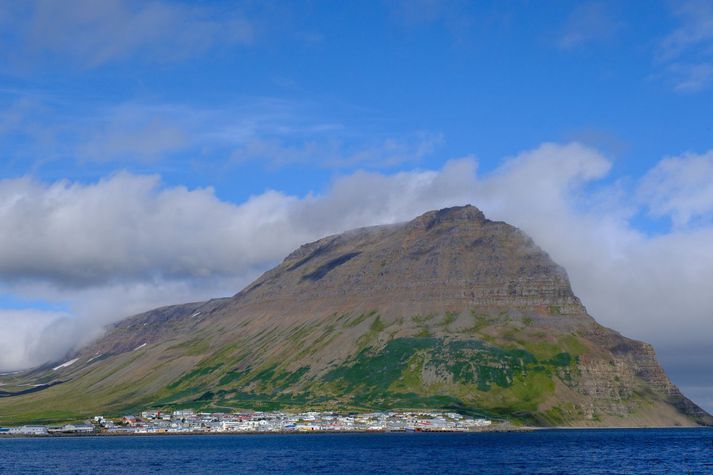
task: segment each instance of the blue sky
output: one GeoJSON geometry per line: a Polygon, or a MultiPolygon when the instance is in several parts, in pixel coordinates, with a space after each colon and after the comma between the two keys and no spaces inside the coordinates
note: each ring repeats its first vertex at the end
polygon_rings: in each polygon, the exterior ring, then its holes
{"type": "Polygon", "coordinates": [[[301,243],[353,227],[405,220],[432,208],[473,202],[491,216],[520,226],[569,271],[575,290],[596,318],[626,334],[653,342],[675,381],[708,408],[713,408],[713,374],[710,369],[713,300],[706,284],[713,279],[713,6],[705,1],[407,1],[291,2],[39,0],[3,3],[0,12],[0,274],[0,344],[12,350],[0,359],[0,369],[14,369],[57,358],[98,333],[105,323],[157,305],[232,294],[301,243]]]}
{"type": "MultiPolygon", "coordinates": [[[[323,190],[333,175],[364,168],[392,171],[417,167],[439,167],[450,158],[475,154],[483,171],[495,168],[503,158],[546,141],[578,141],[603,149],[616,163],[612,177],[642,174],[664,156],[708,150],[713,124],[710,111],[713,71],[696,79],[690,68],[711,67],[711,36],[674,47],[669,45],[677,33],[695,29],[700,16],[670,2],[470,2],[422,0],[410,2],[318,2],[262,4],[226,2],[175,3],[163,6],[166,12],[141,21],[149,7],[125,2],[83,6],[93,14],[70,11],[57,15],[44,3],[8,9],[4,23],[5,65],[0,72],[2,106],[5,112],[2,142],[4,176],[32,175],[47,180],[66,178],[89,182],[117,170],[161,174],[167,184],[214,187],[225,199],[240,200],[271,187],[299,194],[323,190]],[[154,131],[122,149],[115,142],[153,123],[154,131]],[[260,140],[272,145],[263,154],[252,151],[244,144],[260,140]],[[60,17],[52,32],[39,31],[48,20],[42,15],[60,17]],[[291,151],[292,160],[275,157],[282,148],[291,151]],[[365,150],[373,159],[348,158],[365,150]],[[137,29],[165,28],[153,36],[137,29]],[[123,19],[128,24],[122,32],[114,23],[123,19]],[[11,115],[25,116],[14,128],[11,115]],[[198,31],[176,39],[182,29],[198,31]],[[243,29],[233,36],[222,29],[243,29]],[[391,140],[397,150],[384,150],[391,140]],[[230,160],[243,149],[244,158],[230,160]]],[[[710,16],[710,7],[692,4],[710,16]]],[[[81,10],[81,1],[68,9],[81,10]]]]}

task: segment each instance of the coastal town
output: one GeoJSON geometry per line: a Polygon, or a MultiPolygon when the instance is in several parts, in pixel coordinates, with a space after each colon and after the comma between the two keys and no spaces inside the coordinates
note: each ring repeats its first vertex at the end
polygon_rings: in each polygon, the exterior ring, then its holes
{"type": "Polygon", "coordinates": [[[453,412],[424,411],[420,412],[384,412],[340,414],[331,412],[302,412],[298,413],[282,412],[209,413],[185,409],[166,412],[155,410],[144,411],[138,416],[128,415],[118,418],[96,416],[82,424],[67,424],[60,426],[28,425],[0,429],[0,435],[17,436],[41,436],[95,434],[115,435],[130,434],[195,434],[218,433],[294,433],[317,432],[468,432],[489,430],[495,427],[492,421],[480,418],[472,418],[453,412]]]}

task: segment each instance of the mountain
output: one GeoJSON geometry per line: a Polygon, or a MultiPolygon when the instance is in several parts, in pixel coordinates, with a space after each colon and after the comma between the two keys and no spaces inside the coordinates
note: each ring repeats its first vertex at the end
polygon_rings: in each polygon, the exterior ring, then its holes
{"type": "Polygon", "coordinates": [[[396,408],[445,408],[539,425],[606,426],[661,426],[713,424],[713,418],[681,394],[657,363],[653,348],[599,325],[573,293],[566,272],[521,231],[507,223],[488,220],[476,207],[468,206],[429,212],[407,223],[358,229],[305,244],[234,297],[162,308],[129,318],[111,327],[101,339],[63,361],[27,372],[1,377],[0,422],[65,420],[97,414],[119,414],[151,407],[195,407],[215,410],[297,408],[360,410],[396,408]]]}

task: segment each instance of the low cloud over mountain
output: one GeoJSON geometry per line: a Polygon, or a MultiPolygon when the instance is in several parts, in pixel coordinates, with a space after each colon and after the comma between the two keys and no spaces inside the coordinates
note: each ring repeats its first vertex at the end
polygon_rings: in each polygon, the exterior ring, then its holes
{"type": "MultiPolygon", "coordinates": [[[[405,221],[427,210],[473,202],[493,219],[502,219],[522,228],[569,273],[575,291],[595,318],[629,336],[652,341],[675,382],[702,395],[700,370],[695,381],[685,368],[704,368],[711,355],[704,338],[713,332],[711,281],[713,277],[713,203],[709,188],[713,178],[713,153],[665,158],[639,181],[600,185],[613,163],[596,150],[575,143],[543,145],[510,158],[494,171],[479,176],[475,157],[451,160],[439,170],[416,170],[391,174],[358,172],[335,179],[325,193],[296,196],[270,190],[237,204],[221,200],[212,190],[163,186],[160,177],[119,173],[94,183],[67,182],[43,183],[27,178],[0,181],[0,277],[4,293],[46,303],[47,311],[9,309],[0,313],[2,323],[0,369],[13,370],[60,358],[71,349],[97,336],[105,324],[154,306],[233,294],[300,244],[329,234],[360,226],[405,221]],[[638,231],[636,221],[645,215],[672,220],[673,226],[663,223],[658,234],[638,231]],[[700,365],[674,357],[678,348],[697,347],[700,365]],[[662,188],[669,190],[664,201],[655,191],[662,188]],[[693,167],[700,172],[682,174],[693,167]]],[[[698,401],[710,408],[713,401],[698,401]]]]}

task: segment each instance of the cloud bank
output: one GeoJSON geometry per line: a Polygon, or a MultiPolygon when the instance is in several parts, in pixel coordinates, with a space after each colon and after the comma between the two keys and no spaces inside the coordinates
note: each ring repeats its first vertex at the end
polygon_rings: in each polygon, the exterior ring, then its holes
{"type": "Polygon", "coordinates": [[[27,178],[0,181],[0,291],[23,297],[65,303],[68,312],[0,311],[2,326],[0,368],[7,371],[63,358],[66,352],[100,333],[103,324],[155,306],[233,294],[302,243],[355,227],[408,220],[427,210],[468,203],[478,205],[489,218],[508,221],[530,234],[539,245],[568,270],[575,291],[598,321],[629,336],[653,342],[675,381],[684,386],[701,386],[701,370],[713,355],[711,340],[713,333],[713,294],[709,290],[713,275],[713,191],[713,152],[664,158],[633,186],[604,185],[599,181],[608,175],[613,163],[596,150],[576,144],[545,144],[507,159],[499,168],[482,176],[477,173],[477,162],[472,156],[449,161],[439,170],[417,170],[388,174],[360,172],[336,178],[325,193],[293,196],[272,189],[238,204],[219,200],[213,190],[163,186],[159,177],[119,173],[89,185],[70,182],[43,183],[27,178]],[[639,231],[634,223],[645,215],[672,220],[670,230],[652,236],[639,231]],[[680,358],[688,350],[700,364],[680,358]]]}

